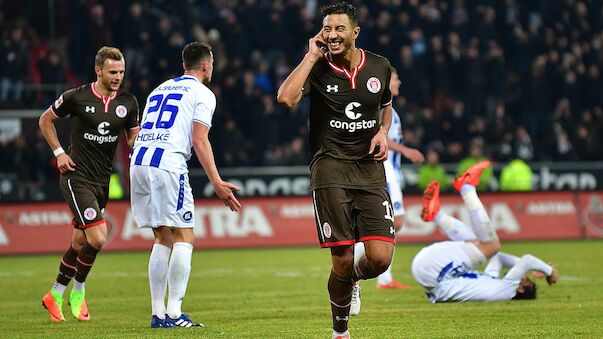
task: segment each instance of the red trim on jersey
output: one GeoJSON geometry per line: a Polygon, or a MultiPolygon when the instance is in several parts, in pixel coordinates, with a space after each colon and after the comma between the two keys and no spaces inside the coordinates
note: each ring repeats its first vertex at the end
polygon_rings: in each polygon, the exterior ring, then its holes
{"type": "Polygon", "coordinates": [[[359,241],[363,241],[378,240],[387,242],[391,243],[395,243],[395,239],[383,236],[366,236],[360,238],[359,241]]]}
{"type": "Polygon", "coordinates": [[[93,82],[90,87],[94,95],[102,101],[104,105],[104,112],[107,113],[111,101],[116,98],[117,92],[114,92],[111,96],[107,97],[102,96],[96,89],[95,83],[93,82]]]}
{"type": "Polygon", "coordinates": [[[86,228],[97,226],[102,224],[106,222],[105,221],[104,219],[90,224],[80,225],[77,227],[80,229],[88,229],[86,228]]]}
{"type": "Polygon", "coordinates": [[[331,242],[327,242],[320,244],[321,249],[322,248],[325,248],[339,246],[347,245],[351,245],[355,244],[355,240],[342,240],[344,241],[331,242]]]}
{"type": "Polygon", "coordinates": [[[351,74],[347,69],[338,66],[332,62],[332,57],[330,53],[327,52],[326,59],[330,67],[335,71],[341,74],[345,74],[350,81],[352,89],[356,89],[356,78],[360,70],[362,70],[366,63],[366,55],[364,49],[359,49],[361,52],[361,57],[359,65],[354,68],[351,74]]]}
{"type": "Polygon", "coordinates": [[[62,117],[60,117],[56,114],[54,110],[53,105],[52,105],[48,108],[52,111],[51,112],[55,117],[60,119],[62,117]]]}

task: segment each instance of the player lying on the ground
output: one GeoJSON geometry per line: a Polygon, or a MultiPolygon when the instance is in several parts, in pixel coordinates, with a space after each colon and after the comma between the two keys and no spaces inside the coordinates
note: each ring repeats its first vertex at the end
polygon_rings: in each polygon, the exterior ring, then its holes
{"type": "Polygon", "coordinates": [[[412,272],[416,281],[425,288],[431,302],[462,301],[492,301],[518,299],[536,299],[536,285],[525,275],[533,270],[538,278],[546,277],[548,284],[555,283],[559,277],[557,270],[536,257],[528,254],[520,258],[499,251],[500,247],[499,239],[477,194],[475,188],[479,183],[479,178],[483,170],[490,165],[490,161],[483,161],[471,167],[454,181],[453,187],[459,191],[470,214],[471,227],[443,212],[439,199],[439,183],[434,181],[425,189],[422,214],[423,221],[433,221],[444,230],[451,241],[437,242],[422,249],[415,257],[412,264],[412,272]],[[489,259],[491,259],[484,273],[475,270],[480,266],[489,259]],[[503,278],[499,278],[501,268],[511,268],[503,278]]]}

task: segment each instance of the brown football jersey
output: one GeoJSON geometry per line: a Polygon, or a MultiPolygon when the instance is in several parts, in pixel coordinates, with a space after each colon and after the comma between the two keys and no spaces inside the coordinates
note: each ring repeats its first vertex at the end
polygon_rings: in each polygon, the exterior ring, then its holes
{"type": "Polygon", "coordinates": [[[133,95],[121,90],[109,97],[104,97],[98,93],[93,83],[67,90],[49,107],[56,116],[62,118],[69,115],[71,119],[70,124],[70,145],[67,152],[76,164],[74,175],[87,182],[99,185],[107,185],[112,171],[112,164],[120,133],[123,131],[138,127],[138,115],[139,107],[136,99],[133,95]]]}
{"type": "Polygon", "coordinates": [[[380,110],[391,103],[392,97],[389,87],[391,68],[388,59],[361,49],[361,60],[358,66],[352,70],[342,68],[332,62],[329,54],[315,64],[304,85],[303,94],[310,97],[310,121],[311,181],[312,188],[336,187],[359,188],[374,188],[385,184],[385,176],[382,163],[374,163],[373,156],[369,154],[370,142],[380,127],[380,110]]]}

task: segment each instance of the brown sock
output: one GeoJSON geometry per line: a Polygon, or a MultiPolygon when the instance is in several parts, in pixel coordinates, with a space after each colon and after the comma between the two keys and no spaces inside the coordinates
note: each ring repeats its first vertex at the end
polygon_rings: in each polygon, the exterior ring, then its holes
{"type": "Polygon", "coordinates": [[[333,329],[338,332],[345,332],[348,328],[348,322],[351,302],[352,294],[352,280],[348,279],[347,280],[337,276],[332,270],[328,282],[328,290],[330,295],[330,299],[333,322],[333,329]]]}
{"type": "Polygon", "coordinates": [[[78,252],[74,250],[70,245],[68,249],[64,254],[61,261],[59,268],[59,272],[56,281],[61,284],[67,286],[76,273],[76,261],[78,254],[78,252]]]}
{"type": "Polygon", "coordinates": [[[77,259],[75,280],[79,282],[84,282],[94,263],[97,254],[99,250],[95,248],[87,242],[78,253],[77,259]]]}
{"type": "Polygon", "coordinates": [[[355,281],[370,279],[374,278],[380,275],[383,272],[376,272],[369,263],[367,256],[363,256],[354,266],[352,272],[352,280],[355,281]]]}

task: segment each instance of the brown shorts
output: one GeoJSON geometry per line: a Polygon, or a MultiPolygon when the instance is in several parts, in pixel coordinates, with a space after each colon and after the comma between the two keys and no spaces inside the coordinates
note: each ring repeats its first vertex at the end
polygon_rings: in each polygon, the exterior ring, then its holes
{"type": "Polygon", "coordinates": [[[104,223],[104,217],[103,212],[108,200],[108,186],[103,186],[95,185],[79,180],[75,177],[61,175],[59,181],[61,191],[71,210],[74,215],[72,223],[74,228],[83,229],[104,223]]]}
{"type": "Polygon", "coordinates": [[[353,245],[356,241],[378,240],[395,243],[395,233],[393,221],[393,211],[390,199],[385,188],[368,190],[362,189],[326,188],[312,190],[318,236],[321,248],[346,245],[353,245]]]}

